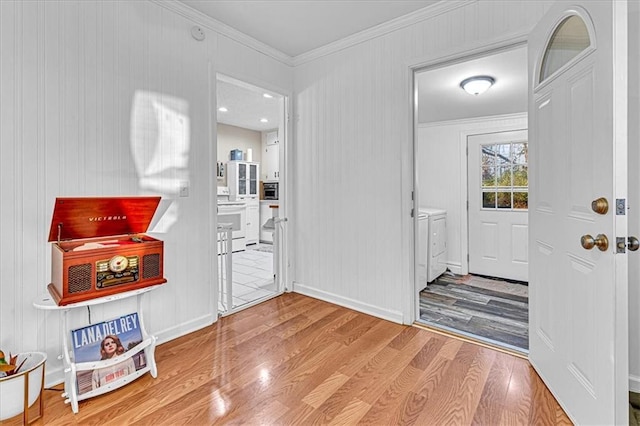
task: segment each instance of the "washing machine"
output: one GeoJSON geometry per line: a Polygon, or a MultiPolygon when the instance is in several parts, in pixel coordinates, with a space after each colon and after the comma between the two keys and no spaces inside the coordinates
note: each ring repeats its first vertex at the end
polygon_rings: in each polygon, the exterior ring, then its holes
{"type": "Polygon", "coordinates": [[[447,241],[446,218],[446,210],[437,208],[426,208],[419,208],[418,215],[418,232],[419,236],[418,247],[418,277],[417,281],[418,285],[418,291],[425,289],[427,284],[433,281],[446,271],[447,267],[447,241]]]}

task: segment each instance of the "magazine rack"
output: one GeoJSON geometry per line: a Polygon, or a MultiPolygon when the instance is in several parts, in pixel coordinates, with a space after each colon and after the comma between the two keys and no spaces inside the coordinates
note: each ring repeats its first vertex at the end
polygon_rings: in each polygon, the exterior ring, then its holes
{"type": "Polygon", "coordinates": [[[78,402],[93,397],[100,395],[119,388],[131,382],[149,371],[153,378],[157,378],[157,369],[154,355],[157,338],[147,333],[144,323],[141,301],[145,294],[161,285],[157,285],[113,295],[70,304],[62,306],[57,305],[50,296],[44,296],[33,303],[34,307],[44,310],[53,310],[62,311],[62,316],[63,354],[58,357],[63,360],[64,368],[64,391],[61,396],[65,398],[65,403],[70,404],[73,412],[78,413],[78,402]],[[77,363],[72,359],[73,351],[70,345],[70,330],[68,326],[68,314],[70,310],[83,307],[102,304],[131,297],[137,296],[137,311],[143,339],[141,343],[112,359],[92,362],[77,363]],[[82,394],[78,395],[77,379],[77,372],[112,366],[134,356],[144,349],[147,365],[142,368],[113,382],[82,394]]]}

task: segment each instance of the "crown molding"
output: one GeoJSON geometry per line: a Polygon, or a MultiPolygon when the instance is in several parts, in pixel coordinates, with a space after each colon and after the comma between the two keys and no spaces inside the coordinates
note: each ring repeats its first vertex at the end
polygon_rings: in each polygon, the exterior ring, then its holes
{"type": "Polygon", "coordinates": [[[237,42],[258,52],[268,56],[288,66],[293,66],[293,58],[286,54],[262,42],[239,31],[217,20],[194,9],[179,1],[173,0],[148,0],[151,2],[159,5],[188,19],[193,22],[217,33],[227,37],[237,42]]]}
{"type": "Polygon", "coordinates": [[[293,66],[298,66],[303,64],[331,54],[347,48],[373,39],[398,30],[434,17],[477,2],[479,0],[443,0],[431,6],[429,6],[380,24],[352,35],[302,54],[296,56],[292,58],[293,66]]]}
{"type": "Polygon", "coordinates": [[[527,119],[529,113],[525,112],[520,112],[516,113],[511,113],[476,117],[464,118],[422,123],[417,123],[416,127],[420,129],[424,129],[448,126],[458,126],[482,123],[484,123],[501,120],[514,120],[527,119]]]}
{"type": "Polygon", "coordinates": [[[477,2],[479,0],[446,0],[380,24],[302,54],[292,57],[209,16],[193,9],[180,1],[172,0],[148,0],[151,2],[157,4],[217,33],[225,36],[243,45],[268,56],[288,66],[294,67],[337,52],[350,47],[384,35],[451,11],[477,2]]]}

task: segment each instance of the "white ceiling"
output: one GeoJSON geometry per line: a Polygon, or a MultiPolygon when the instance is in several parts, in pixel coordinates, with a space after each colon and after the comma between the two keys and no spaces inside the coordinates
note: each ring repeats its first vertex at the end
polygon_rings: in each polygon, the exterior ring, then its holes
{"type": "Polygon", "coordinates": [[[251,1],[245,0],[226,1],[216,0],[181,0],[187,5],[292,57],[302,54],[401,16],[437,3],[437,0],[416,0],[412,1],[398,0],[353,0],[349,1],[335,0],[255,0],[251,1]]]}
{"type": "Polygon", "coordinates": [[[283,96],[224,76],[219,76],[217,80],[217,108],[224,107],[229,111],[223,112],[217,111],[217,121],[221,123],[258,131],[263,131],[278,128],[280,116],[283,111],[283,96]],[[270,98],[264,97],[265,92],[274,97],[270,98]],[[263,118],[269,120],[265,123],[261,122],[263,118]]]}
{"type": "Polygon", "coordinates": [[[416,83],[418,90],[418,121],[422,123],[433,122],[525,112],[527,111],[527,52],[526,45],[522,47],[432,70],[425,71],[417,74],[416,83]],[[480,95],[471,95],[463,91],[459,85],[462,80],[475,75],[490,75],[496,80],[494,85],[486,92],[480,95]]]}
{"type": "MultiPolygon", "coordinates": [[[[181,0],[187,5],[292,57],[303,54],[393,19],[437,3],[433,0],[414,1],[356,0],[349,1],[331,0],[252,0],[181,0]]],[[[527,66],[526,47],[422,72],[417,75],[418,100],[419,104],[418,117],[420,123],[433,122],[512,113],[525,112],[527,108],[527,66]],[[490,75],[496,79],[495,85],[487,92],[478,96],[469,95],[459,88],[459,82],[472,75],[490,75]]],[[[225,106],[230,110],[225,113],[218,112],[218,122],[260,131],[276,128],[281,110],[276,98],[268,100],[261,96],[264,90],[227,78],[219,82],[218,93],[218,107],[225,106]],[[259,121],[263,117],[270,121],[266,124],[259,121]]]]}

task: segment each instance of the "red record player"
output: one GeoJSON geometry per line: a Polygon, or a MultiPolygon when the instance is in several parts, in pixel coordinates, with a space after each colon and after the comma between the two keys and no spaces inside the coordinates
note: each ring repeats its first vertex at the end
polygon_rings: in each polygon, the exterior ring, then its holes
{"type": "Polygon", "coordinates": [[[52,247],[52,281],[48,286],[48,290],[58,305],[64,305],[164,283],[163,270],[163,242],[145,234],[160,201],[160,197],[86,197],[82,198],[56,198],[49,237],[52,247]]]}

